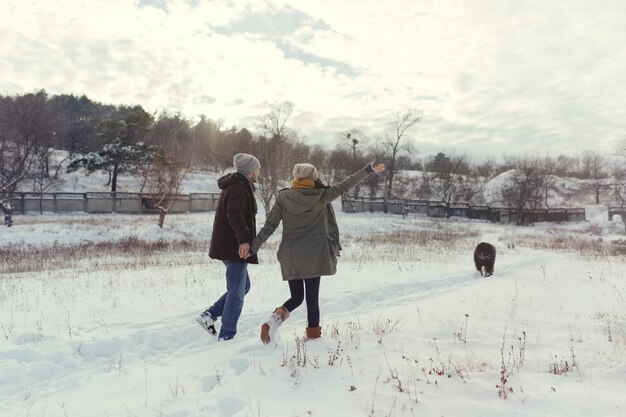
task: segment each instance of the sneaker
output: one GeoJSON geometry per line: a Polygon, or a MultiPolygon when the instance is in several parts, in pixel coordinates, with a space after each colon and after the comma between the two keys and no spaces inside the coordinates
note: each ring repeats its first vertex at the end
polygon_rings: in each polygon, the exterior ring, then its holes
{"type": "Polygon", "coordinates": [[[204,315],[202,314],[196,318],[196,320],[206,331],[212,335],[216,335],[217,333],[215,327],[215,320],[212,319],[210,315],[204,315]]]}

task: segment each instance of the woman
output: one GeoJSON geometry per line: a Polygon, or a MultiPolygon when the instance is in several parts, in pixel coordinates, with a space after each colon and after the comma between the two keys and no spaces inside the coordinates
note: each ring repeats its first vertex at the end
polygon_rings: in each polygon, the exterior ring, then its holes
{"type": "Polygon", "coordinates": [[[291,312],[301,304],[306,296],[308,323],[306,334],[308,339],[318,338],[321,334],[318,298],[319,294],[320,277],[326,275],[334,275],[336,271],[337,257],[341,248],[339,241],[339,232],[331,202],[372,174],[384,172],[384,164],[376,164],[372,162],[334,187],[326,187],[321,182],[316,168],[310,164],[295,164],[293,171],[293,180],[289,189],[281,190],[273,207],[267,217],[265,224],[252,242],[250,254],[255,254],[282,221],[283,225],[282,241],[277,254],[283,279],[288,281],[291,297],[281,306],[275,309],[269,320],[261,326],[261,339],[265,344],[269,343],[275,331],[291,312]]]}

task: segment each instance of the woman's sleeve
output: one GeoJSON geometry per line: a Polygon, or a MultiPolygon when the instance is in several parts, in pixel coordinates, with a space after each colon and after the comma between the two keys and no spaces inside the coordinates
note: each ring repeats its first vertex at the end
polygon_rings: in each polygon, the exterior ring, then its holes
{"type": "Polygon", "coordinates": [[[363,168],[350,176],[336,185],[326,189],[323,194],[320,201],[324,204],[328,204],[337,198],[346,193],[352,188],[368,177],[369,173],[367,169],[363,168]]]}
{"type": "Polygon", "coordinates": [[[282,207],[279,201],[276,202],[270,211],[262,228],[257,234],[250,247],[251,251],[254,253],[258,252],[263,243],[271,236],[276,229],[280,223],[282,219],[282,207]]]}

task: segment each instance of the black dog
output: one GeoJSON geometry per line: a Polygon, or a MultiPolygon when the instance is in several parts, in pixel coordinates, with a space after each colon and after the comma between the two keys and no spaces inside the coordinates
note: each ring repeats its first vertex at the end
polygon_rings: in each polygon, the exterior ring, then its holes
{"type": "Polygon", "coordinates": [[[493,272],[496,255],[496,250],[494,246],[490,244],[485,242],[480,242],[477,246],[474,252],[474,261],[476,269],[481,272],[481,276],[488,277],[494,274],[493,272]]]}

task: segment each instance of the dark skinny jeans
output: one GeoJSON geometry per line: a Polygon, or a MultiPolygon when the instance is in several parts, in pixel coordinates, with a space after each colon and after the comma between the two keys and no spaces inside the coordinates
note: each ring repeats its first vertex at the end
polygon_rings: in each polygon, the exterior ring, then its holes
{"type": "Polygon", "coordinates": [[[320,314],[319,309],[319,297],[320,277],[315,278],[288,280],[291,296],[292,297],[283,304],[289,312],[291,312],[301,305],[305,298],[305,292],[306,294],[306,302],[308,322],[308,327],[319,327],[320,314]]]}

